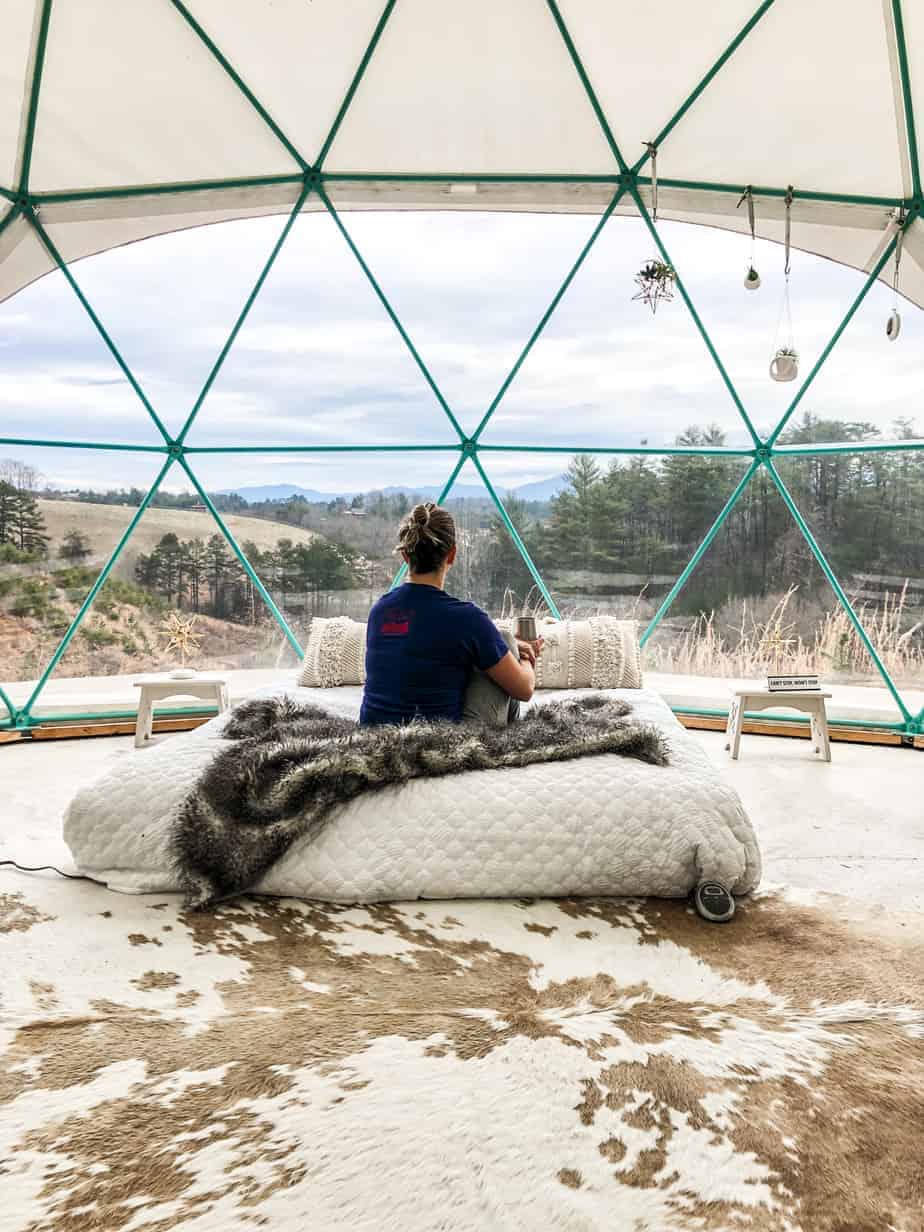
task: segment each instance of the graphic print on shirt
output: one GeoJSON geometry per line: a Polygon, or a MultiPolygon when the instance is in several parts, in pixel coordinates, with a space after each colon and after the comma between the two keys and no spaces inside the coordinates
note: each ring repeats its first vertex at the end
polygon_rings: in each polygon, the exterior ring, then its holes
{"type": "Polygon", "coordinates": [[[401,637],[409,635],[410,622],[413,615],[412,611],[392,607],[384,612],[380,631],[383,636],[401,637]]]}

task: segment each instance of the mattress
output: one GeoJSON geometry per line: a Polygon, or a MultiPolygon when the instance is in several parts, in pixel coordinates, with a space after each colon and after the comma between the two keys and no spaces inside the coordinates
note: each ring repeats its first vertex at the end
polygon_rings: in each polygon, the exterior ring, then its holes
{"type": "MultiPolygon", "coordinates": [[[[647,690],[609,690],[607,695],[624,698],[632,708],[631,718],[658,725],[667,737],[669,765],[656,767],[615,753],[519,768],[474,771],[444,778],[415,780],[357,798],[333,812],[319,837],[297,841],[254,888],[255,893],[294,896],[334,902],[364,902],[454,898],[592,896],[686,896],[702,879],[717,880],[740,896],[758,886],[761,857],[754,831],[734,789],[726,783],[659,696],[647,690]]],[[[74,798],[64,817],[64,836],[80,871],[120,892],[167,892],[179,889],[169,852],[170,825],[176,808],[215,755],[232,743],[222,737],[226,714],[192,731],[132,752],[74,798]]],[[[284,694],[346,716],[357,716],[362,688],[314,689],[287,686],[261,691],[256,697],[284,694]]],[[[579,690],[540,694],[532,705],[579,695],[579,690]]]]}

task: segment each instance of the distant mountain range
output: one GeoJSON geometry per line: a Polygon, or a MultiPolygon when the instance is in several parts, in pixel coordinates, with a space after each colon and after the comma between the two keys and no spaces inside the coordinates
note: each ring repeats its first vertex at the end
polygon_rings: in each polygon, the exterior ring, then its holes
{"type": "MultiPolygon", "coordinates": [[[[293,484],[275,484],[221,490],[218,495],[236,495],[250,503],[260,503],[270,501],[283,501],[298,496],[310,503],[326,503],[341,497],[350,501],[356,494],[369,495],[368,491],[360,493],[344,492],[323,492],[293,484]]],[[[505,496],[511,493],[521,499],[528,501],[548,501],[564,488],[565,483],[561,475],[512,487],[496,484],[499,495],[505,496]]],[[[417,486],[391,486],[379,489],[384,495],[395,495],[403,492],[408,495],[434,500],[438,498],[442,489],[437,485],[421,485],[417,486]]],[[[448,498],[450,502],[454,499],[488,499],[488,494],[482,485],[460,483],[453,487],[448,498]]]]}

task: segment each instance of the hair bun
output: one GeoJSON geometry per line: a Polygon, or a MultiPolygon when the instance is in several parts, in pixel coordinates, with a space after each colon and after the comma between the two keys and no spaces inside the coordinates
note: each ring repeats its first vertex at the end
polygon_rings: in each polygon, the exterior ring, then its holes
{"type": "Polygon", "coordinates": [[[427,502],[416,505],[413,509],[411,515],[414,522],[419,526],[425,528],[429,526],[431,518],[431,512],[435,507],[431,502],[427,502]]]}

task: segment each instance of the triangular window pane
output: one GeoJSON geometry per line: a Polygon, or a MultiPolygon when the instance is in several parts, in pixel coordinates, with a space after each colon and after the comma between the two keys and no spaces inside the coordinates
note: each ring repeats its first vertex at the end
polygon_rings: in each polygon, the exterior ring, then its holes
{"type": "MultiPolygon", "coordinates": [[[[372,603],[388,589],[401,563],[393,551],[400,519],[417,500],[438,499],[457,460],[456,451],[444,453],[387,453],[263,455],[198,455],[191,461],[198,480],[217,503],[230,531],[297,639],[304,645],[311,618],[345,616],[364,621],[372,603]]],[[[256,672],[296,666],[296,659],[288,639],[228,549],[228,581],[220,587],[221,620],[249,630],[247,637],[226,645],[225,666],[256,672]]]]}
{"type": "Polygon", "coordinates": [[[343,213],[342,218],[466,434],[472,434],[501,387],[593,230],[594,220],[581,215],[429,211],[425,213],[343,213]]]}
{"type": "MultiPolygon", "coordinates": [[[[208,396],[186,441],[191,445],[250,446],[451,443],[459,438],[329,214],[308,212],[297,220],[208,396]]],[[[270,225],[278,235],[278,219],[270,225]]]]}
{"type": "MultiPolygon", "coordinates": [[[[196,227],[117,248],[73,265],[74,276],[171,435],[179,434],[286,223],[287,213],[278,216],[196,227]]],[[[92,223],[49,223],[48,233],[65,258],[83,247],[83,236],[92,223]]]]}
{"type": "MultiPolygon", "coordinates": [[[[19,706],[26,702],[88,594],[130,524],[162,466],[164,458],[99,451],[0,447],[0,626],[0,681],[19,706]]],[[[175,511],[152,509],[147,527],[140,524],[118,558],[112,574],[76,632],[47,689],[36,704],[34,713],[41,713],[41,700],[60,713],[82,713],[92,701],[103,704],[113,689],[103,680],[96,696],[86,691],[84,678],[119,675],[137,669],[144,644],[154,641],[155,613],[133,581],[132,562],[154,533],[151,523],[171,517],[175,511]]],[[[123,701],[132,701],[131,681],[123,701]]]]}
{"type": "MultiPolygon", "coordinates": [[[[638,297],[640,271],[658,254],[643,222],[636,217],[610,217],[481,438],[486,444],[549,445],[589,448],[671,445],[690,422],[714,423],[727,447],[749,447],[751,437],[677,290],[670,302],[660,302],[654,314],[638,297]]],[[[665,243],[680,274],[696,256],[698,232],[676,226],[664,228],[665,243]]]]}
{"type": "MultiPolygon", "coordinates": [[[[0,305],[0,350],[5,378],[0,386],[0,419],[5,437],[157,446],[164,441],[147,409],[132,388],[60,270],[53,271],[0,305]]],[[[23,244],[33,246],[37,259],[42,253],[35,235],[26,235],[23,244]]],[[[73,466],[76,470],[86,471],[85,457],[73,466]]],[[[126,482],[135,476],[131,469],[126,475],[126,482]]]]}
{"type": "MultiPolygon", "coordinates": [[[[817,674],[834,695],[828,707],[829,717],[892,722],[900,720],[899,709],[810,550],[809,545],[767,473],[758,470],[666,614],[648,638],[645,650],[646,680],[676,705],[708,710],[726,707],[734,689],[748,686],[765,687],[767,674],[817,674]]],[[[671,468],[673,474],[650,486],[651,496],[675,517],[700,490],[699,483],[681,484],[675,472],[701,463],[677,459],[671,468]]],[[[845,556],[863,551],[842,542],[840,555],[830,534],[815,535],[849,595],[854,594],[857,610],[875,643],[871,608],[864,608],[845,556]]],[[[781,468],[801,509],[812,499],[802,480],[808,481],[815,460],[799,464],[799,483],[790,464],[781,468]]],[[[709,520],[704,511],[685,538],[681,551],[688,561],[702,540],[709,520]]],[[[671,572],[679,578],[683,561],[675,546],[671,572]]]]}

